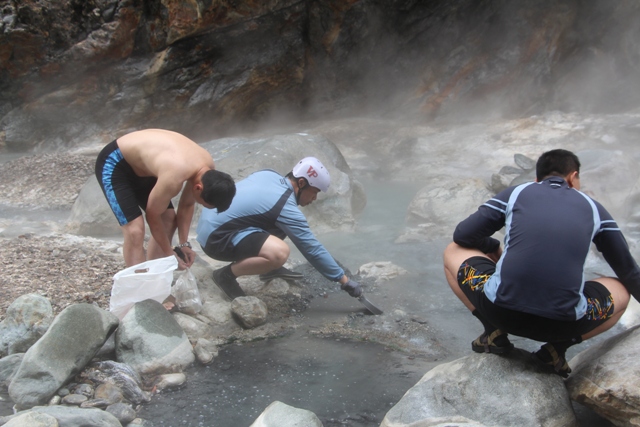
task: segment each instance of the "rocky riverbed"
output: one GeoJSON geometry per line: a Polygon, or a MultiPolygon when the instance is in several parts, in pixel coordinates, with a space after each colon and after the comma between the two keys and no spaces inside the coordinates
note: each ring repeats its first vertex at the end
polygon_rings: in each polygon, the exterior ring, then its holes
{"type": "MultiPolygon", "coordinates": [[[[316,274],[296,252],[292,252],[290,267],[303,272],[306,278],[298,283],[275,282],[268,285],[254,277],[240,279],[247,292],[263,300],[270,310],[266,325],[245,331],[225,318],[225,327],[218,327],[216,344],[221,345],[220,360],[193,375],[212,375],[215,381],[231,381],[234,368],[269,376],[271,364],[280,370],[295,365],[294,373],[303,377],[286,377],[291,382],[305,381],[305,361],[294,360],[286,365],[270,363],[313,340],[313,356],[333,361],[337,352],[348,361],[360,342],[367,342],[366,352],[376,351],[379,359],[353,355],[371,366],[353,365],[355,370],[384,372],[391,365],[402,378],[385,378],[396,386],[393,399],[400,399],[400,389],[419,380],[420,375],[433,367],[469,355],[468,343],[479,334],[479,328],[444,284],[440,259],[449,232],[458,220],[490,194],[490,184],[508,182],[529,169],[519,165],[520,152],[530,158],[542,150],[562,145],[579,153],[584,161],[585,189],[614,209],[629,234],[632,248],[636,249],[634,214],[628,207],[638,187],[611,187],[615,177],[622,175],[638,180],[633,168],[635,153],[623,151],[627,133],[637,129],[638,115],[619,116],[619,125],[610,119],[552,114],[523,121],[465,125],[450,129],[396,124],[372,120],[346,120],[287,131],[286,135],[217,140],[207,143],[219,168],[241,178],[250,171],[270,166],[283,171],[299,155],[298,148],[321,154],[334,143],[340,148],[333,151],[340,165],[343,152],[350,168],[335,171],[338,178],[333,196],[354,201],[355,188],[366,189],[366,208],[357,212],[349,202],[340,205],[348,214],[344,230],[321,233],[321,240],[335,257],[366,285],[367,295],[386,311],[382,316],[369,316],[359,303],[316,274]],[[407,272],[387,277],[362,266],[387,261],[407,272]],[[284,337],[283,345],[268,346],[253,342],[284,337]],[[477,164],[479,154],[493,152],[483,167],[477,164]],[[265,359],[251,353],[266,349],[271,353],[265,359]],[[237,349],[244,357],[242,366],[232,363],[240,358],[237,349]],[[406,151],[388,150],[406,145],[406,151]],[[323,345],[326,339],[339,345],[323,345]]],[[[117,234],[99,238],[81,236],[69,229],[72,203],[92,176],[92,163],[98,149],[94,148],[24,156],[0,163],[0,185],[8,190],[0,208],[1,259],[4,267],[2,316],[8,304],[24,293],[37,292],[50,298],[55,314],[74,302],[89,302],[107,310],[113,274],[123,268],[120,238],[117,234]],[[71,176],[48,169],[51,164],[67,165],[71,176]],[[38,180],[23,178],[32,170],[38,170],[38,180]]],[[[323,400],[301,402],[319,414],[328,426],[330,419],[365,426],[378,426],[386,409],[382,405],[374,418],[359,405],[358,394],[346,394],[352,399],[342,415],[328,412],[323,400]],[[364,414],[358,424],[350,420],[358,413],[364,414]]],[[[332,211],[331,199],[318,201],[307,215],[330,231],[331,227],[321,221],[332,211]]],[[[610,424],[583,408],[576,407],[581,427],[610,424]]],[[[207,300],[220,303],[221,294],[209,278],[198,284],[207,300]]],[[[249,398],[254,377],[250,375],[234,384],[237,399],[249,398]]],[[[537,349],[537,342],[514,338],[517,348],[529,351],[537,349]]],[[[262,408],[260,403],[244,412],[242,423],[255,418],[262,408]]],[[[588,267],[591,271],[606,274],[595,254],[588,267]]],[[[221,265],[202,256],[199,266],[210,269],[221,265]]],[[[571,350],[570,357],[592,344],[592,340],[571,350]]],[[[369,383],[356,391],[361,394],[378,383],[369,383]]],[[[193,382],[192,387],[210,388],[213,384],[193,382]]],[[[217,411],[225,411],[225,399],[219,399],[217,411]]],[[[151,403],[146,416],[155,416],[151,403]]],[[[177,416],[170,410],[159,417],[177,416]]],[[[169,408],[172,398],[160,401],[169,408]]],[[[311,373],[321,365],[310,364],[311,373]]],[[[180,323],[187,331],[192,325],[180,323]]]]}

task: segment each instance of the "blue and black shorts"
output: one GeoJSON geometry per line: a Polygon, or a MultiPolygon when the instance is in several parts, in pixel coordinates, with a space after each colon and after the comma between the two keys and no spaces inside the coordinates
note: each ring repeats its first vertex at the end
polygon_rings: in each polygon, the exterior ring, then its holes
{"type": "MultiPolygon", "coordinates": [[[[157,182],[157,177],[141,177],[135,174],[131,166],[127,163],[119,149],[116,139],[105,146],[96,159],[95,172],[98,181],[112,210],[121,226],[125,225],[142,215],[141,209],[145,211],[151,191],[157,182]]],[[[167,209],[174,209],[171,201],[167,209]]]]}
{"type": "Polygon", "coordinates": [[[458,271],[457,280],[460,287],[472,304],[480,313],[486,319],[495,326],[508,333],[543,342],[565,341],[588,333],[602,324],[612,316],[614,311],[614,304],[613,297],[605,286],[595,281],[586,281],[584,287],[584,293],[588,305],[586,315],[575,321],[561,321],[503,308],[491,302],[484,294],[484,285],[495,271],[496,265],[492,260],[481,256],[474,256],[463,262],[458,271]]]}

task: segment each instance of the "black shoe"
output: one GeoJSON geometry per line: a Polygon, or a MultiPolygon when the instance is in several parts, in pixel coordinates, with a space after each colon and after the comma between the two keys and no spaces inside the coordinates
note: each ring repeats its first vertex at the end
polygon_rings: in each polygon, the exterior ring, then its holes
{"type": "Polygon", "coordinates": [[[545,343],[538,351],[533,353],[534,356],[547,367],[551,367],[556,374],[566,379],[572,371],[571,371],[570,367],[565,358],[565,354],[559,354],[551,343],[545,343]]]}
{"type": "Polygon", "coordinates": [[[236,280],[225,271],[228,267],[228,266],[213,271],[213,279],[217,286],[232,300],[238,297],[245,296],[246,295],[236,280]]]}
{"type": "Polygon", "coordinates": [[[508,339],[507,334],[499,329],[495,329],[489,336],[486,332],[480,335],[477,339],[472,342],[472,350],[477,353],[507,354],[515,347],[508,339]],[[495,342],[496,338],[504,336],[501,345],[499,345],[495,342]]]}
{"type": "Polygon", "coordinates": [[[281,268],[276,269],[264,274],[260,274],[259,279],[262,281],[268,281],[277,278],[292,280],[298,280],[303,278],[304,276],[300,273],[292,271],[284,267],[279,267],[281,268]]]}

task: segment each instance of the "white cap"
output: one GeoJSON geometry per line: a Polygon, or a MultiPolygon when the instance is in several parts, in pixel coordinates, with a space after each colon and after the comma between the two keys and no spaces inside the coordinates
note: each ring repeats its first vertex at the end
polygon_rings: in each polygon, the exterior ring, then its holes
{"type": "Polygon", "coordinates": [[[295,178],[306,178],[310,186],[316,187],[325,193],[328,189],[330,184],[330,176],[328,171],[318,159],[314,157],[306,157],[298,162],[293,169],[292,173],[295,178]]]}

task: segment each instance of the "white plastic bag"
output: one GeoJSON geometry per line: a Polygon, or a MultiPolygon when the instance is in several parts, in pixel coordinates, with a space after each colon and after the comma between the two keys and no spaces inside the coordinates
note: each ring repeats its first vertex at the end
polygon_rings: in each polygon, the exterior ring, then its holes
{"type": "Polygon", "coordinates": [[[202,303],[198,288],[196,278],[188,267],[178,278],[172,288],[171,293],[175,298],[176,302],[175,303],[179,311],[191,315],[199,313],[202,308],[202,303]]]}
{"type": "Polygon", "coordinates": [[[178,262],[175,256],[167,257],[148,261],[129,267],[115,274],[113,279],[114,281],[111,292],[110,307],[110,311],[120,319],[122,319],[132,306],[137,302],[148,299],[152,299],[162,303],[171,293],[171,285],[173,281],[173,272],[178,266],[178,262]]]}

